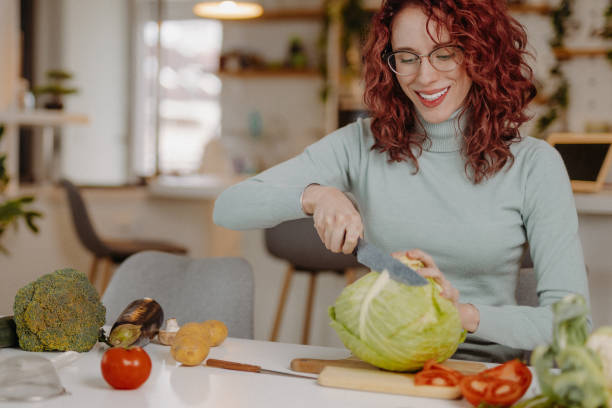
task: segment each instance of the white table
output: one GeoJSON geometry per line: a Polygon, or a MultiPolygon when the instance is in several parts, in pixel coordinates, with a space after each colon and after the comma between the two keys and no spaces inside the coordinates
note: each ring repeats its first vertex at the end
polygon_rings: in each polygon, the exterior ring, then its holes
{"type": "MultiPolygon", "coordinates": [[[[452,401],[330,388],[318,385],[313,374],[313,380],[275,375],[234,371],[204,366],[187,367],[177,364],[170,355],[168,347],[150,344],[145,347],[153,362],[152,372],[147,382],[137,390],[123,391],[112,389],[102,378],[99,365],[105,347],[99,344],[88,353],[83,353],[78,360],[58,371],[61,380],[69,395],[64,395],[38,403],[14,403],[0,402],[0,407],[11,407],[42,406],[52,408],[95,407],[114,408],[127,407],[131,408],[148,407],[172,408],[179,407],[206,407],[225,408],[248,407],[299,407],[312,408],[335,407],[369,407],[420,408],[471,407],[465,399],[452,401]]],[[[349,353],[346,349],[228,338],[220,347],[212,348],[209,357],[259,365],[268,369],[289,372],[290,360],[300,357],[338,359],[348,357],[349,353]]],[[[25,352],[15,349],[0,349],[0,360],[12,355],[25,352]]],[[[537,387],[534,382],[525,397],[533,396],[537,387]]],[[[41,353],[48,356],[53,353],[41,353]]]]}

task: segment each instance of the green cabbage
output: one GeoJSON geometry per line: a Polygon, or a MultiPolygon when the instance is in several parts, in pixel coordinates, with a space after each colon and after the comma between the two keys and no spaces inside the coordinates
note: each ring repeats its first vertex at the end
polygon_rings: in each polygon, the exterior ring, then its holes
{"type": "Polygon", "coordinates": [[[344,344],[354,355],[375,366],[391,371],[413,371],[422,368],[427,360],[443,361],[450,357],[465,338],[465,333],[457,310],[453,303],[440,295],[440,286],[432,280],[426,286],[410,286],[391,280],[387,271],[380,272],[372,271],[343,290],[333,306],[329,307],[330,324],[336,331],[344,344]]]}

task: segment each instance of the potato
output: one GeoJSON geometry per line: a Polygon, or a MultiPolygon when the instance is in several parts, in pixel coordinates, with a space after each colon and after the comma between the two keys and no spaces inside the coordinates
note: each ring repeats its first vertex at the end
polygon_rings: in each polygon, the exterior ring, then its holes
{"type": "Polygon", "coordinates": [[[208,330],[199,322],[188,322],[180,327],[180,328],[176,334],[175,339],[184,336],[195,336],[201,338],[202,340],[205,339],[208,334],[208,330]]]}
{"type": "Polygon", "coordinates": [[[212,347],[220,345],[224,341],[228,334],[228,330],[226,326],[223,322],[216,320],[208,320],[201,323],[205,329],[207,334],[207,339],[208,345],[212,347]]]}
{"type": "Polygon", "coordinates": [[[176,361],[188,366],[195,366],[201,364],[207,356],[210,349],[206,342],[200,337],[196,335],[185,335],[179,337],[177,332],[177,336],[171,348],[171,355],[176,361]]]}

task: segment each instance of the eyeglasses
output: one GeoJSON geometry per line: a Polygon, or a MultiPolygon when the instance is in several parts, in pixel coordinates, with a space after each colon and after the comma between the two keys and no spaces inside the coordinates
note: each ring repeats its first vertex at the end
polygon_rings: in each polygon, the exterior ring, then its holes
{"type": "Polygon", "coordinates": [[[437,71],[444,72],[452,71],[459,65],[463,63],[464,57],[462,48],[458,46],[445,46],[433,50],[427,55],[421,55],[408,51],[401,50],[389,53],[384,56],[391,70],[398,75],[403,76],[415,75],[418,71],[423,57],[427,57],[430,63],[437,71]]]}

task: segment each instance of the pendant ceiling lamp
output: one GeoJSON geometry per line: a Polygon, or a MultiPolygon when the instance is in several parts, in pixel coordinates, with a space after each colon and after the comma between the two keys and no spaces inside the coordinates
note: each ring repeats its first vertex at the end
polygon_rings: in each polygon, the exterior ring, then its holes
{"type": "Polygon", "coordinates": [[[258,17],[263,14],[263,9],[261,5],[255,2],[245,2],[224,0],[226,1],[214,2],[207,2],[207,1],[196,4],[193,9],[194,14],[200,17],[216,19],[226,19],[230,20],[243,19],[249,19],[258,17]]]}

